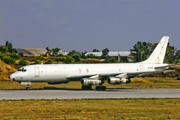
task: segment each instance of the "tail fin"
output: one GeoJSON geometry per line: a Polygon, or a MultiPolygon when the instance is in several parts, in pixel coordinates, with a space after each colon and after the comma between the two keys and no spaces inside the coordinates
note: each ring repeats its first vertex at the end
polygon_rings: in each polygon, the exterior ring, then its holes
{"type": "Polygon", "coordinates": [[[156,47],[148,59],[142,62],[143,63],[158,64],[162,64],[164,60],[165,55],[168,42],[169,38],[169,36],[163,36],[161,40],[156,47]]]}

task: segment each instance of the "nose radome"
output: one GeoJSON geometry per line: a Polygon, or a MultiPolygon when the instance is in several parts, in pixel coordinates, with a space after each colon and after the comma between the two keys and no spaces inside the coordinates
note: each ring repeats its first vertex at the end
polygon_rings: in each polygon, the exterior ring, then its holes
{"type": "Polygon", "coordinates": [[[9,78],[10,80],[14,81],[15,79],[16,78],[12,75],[10,75],[9,78]]]}

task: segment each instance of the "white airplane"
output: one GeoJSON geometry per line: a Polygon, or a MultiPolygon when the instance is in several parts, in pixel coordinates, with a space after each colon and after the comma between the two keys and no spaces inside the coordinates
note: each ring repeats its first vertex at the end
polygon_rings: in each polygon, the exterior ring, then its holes
{"type": "Polygon", "coordinates": [[[120,84],[129,83],[131,82],[130,78],[137,77],[146,74],[150,73],[165,72],[169,66],[173,65],[163,64],[164,59],[169,38],[168,36],[163,36],[161,40],[156,47],[148,59],[142,62],[134,63],[125,63],[103,64],[49,64],[31,65],[23,67],[22,67],[16,72],[10,75],[10,79],[14,81],[20,82],[23,85],[27,85],[26,90],[30,90],[31,81],[32,82],[47,82],[50,84],[56,84],[67,83],[70,81],[81,81],[82,85],[82,89],[87,90],[92,89],[92,85],[97,85],[95,90],[105,90],[106,88],[105,86],[101,86],[103,85],[104,81],[108,79],[108,83],[111,84],[120,84]]]}

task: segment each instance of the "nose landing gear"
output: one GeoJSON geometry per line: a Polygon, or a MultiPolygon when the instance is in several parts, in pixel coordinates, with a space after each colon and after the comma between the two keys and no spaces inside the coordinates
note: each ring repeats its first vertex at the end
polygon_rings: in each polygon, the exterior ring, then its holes
{"type": "Polygon", "coordinates": [[[27,89],[25,90],[30,90],[30,86],[29,86],[25,88],[27,89]]]}
{"type": "Polygon", "coordinates": [[[27,85],[26,90],[30,90],[30,88],[31,82],[21,82],[21,85],[27,85]]]}

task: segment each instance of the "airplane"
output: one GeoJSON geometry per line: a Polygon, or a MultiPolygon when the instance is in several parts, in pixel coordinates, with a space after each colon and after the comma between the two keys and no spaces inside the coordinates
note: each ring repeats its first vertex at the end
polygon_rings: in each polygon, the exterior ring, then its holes
{"type": "Polygon", "coordinates": [[[142,62],[134,63],[114,63],[92,64],[46,64],[30,65],[23,67],[22,67],[16,72],[10,75],[10,80],[18,82],[22,84],[23,85],[27,85],[26,90],[30,90],[31,81],[32,82],[46,82],[49,84],[56,84],[67,83],[71,81],[81,81],[82,87],[80,87],[84,90],[90,90],[92,89],[92,85],[97,85],[95,90],[106,90],[106,86],[103,86],[103,84],[107,79],[109,84],[122,84],[129,83],[131,82],[130,78],[136,77],[147,74],[152,73],[166,72],[169,66],[175,66],[166,64],[163,63],[169,38],[169,36],[163,36],[162,38],[148,59],[142,62]]]}

